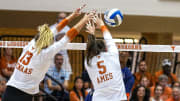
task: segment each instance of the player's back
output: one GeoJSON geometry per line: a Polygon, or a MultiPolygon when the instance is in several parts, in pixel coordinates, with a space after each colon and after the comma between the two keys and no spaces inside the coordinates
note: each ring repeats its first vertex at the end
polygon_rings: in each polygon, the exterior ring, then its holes
{"type": "Polygon", "coordinates": [[[104,89],[104,88],[107,89],[107,87],[110,88],[114,88],[114,87],[118,89],[120,85],[123,85],[123,80],[122,76],[121,69],[119,61],[119,54],[107,52],[103,52],[98,55],[99,56],[94,56],[90,62],[90,66],[86,64],[88,63],[85,60],[85,66],[92,81],[94,86],[95,90],[104,89]]]}

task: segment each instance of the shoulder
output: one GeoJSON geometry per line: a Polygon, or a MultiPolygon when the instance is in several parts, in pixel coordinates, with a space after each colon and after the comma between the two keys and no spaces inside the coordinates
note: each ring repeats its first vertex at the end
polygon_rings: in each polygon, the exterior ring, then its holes
{"type": "Polygon", "coordinates": [[[140,74],[141,73],[138,72],[134,73],[134,76],[139,76],[140,74]]]}
{"type": "Polygon", "coordinates": [[[172,97],[171,97],[166,100],[167,101],[174,101],[172,97]]]}
{"type": "Polygon", "coordinates": [[[55,72],[56,70],[54,66],[53,67],[49,67],[48,72],[50,73],[51,72],[55,72]]]}
{"type": "Polygon", "coordinates": [[[171,73],[172,76],[175,80],[177,77],[175,74],[171,73]]]}
{"type": "Polygon", "coordinates": [[[70,94],[72,96],[77,94],[72,90],[71,89],[70,94]]]}
{"type": "Polygon", "coordinates": [[[65,75],[66,74],[66,70],[63,68],[61,68],[60,73],[65,75]]]}
{"type": "Polygon", "coordinates": [[[163,74],[163,71],[161,70],[156,72],[155,71],[155,76],[159,76],[163,74]]]}
{"type": "Polygon", "coordinates": [[[6,60],[5,56],[2,56],[1,59],[1,61],[5,61],[6,60]]]}
{"type": "Polygon", "coordinates": [[[6,63],[7,61],[7,59],[3,56],[2,58],[1,56],[0,62],[2,63],[6,63]]]}
{"type": "Polygon", "coordinates": [[[145,75],[146,77],[151,78],[152,76],[152,74],[148,72],[146,72],[145,75]]]}
{"type": "Polygon", "coordinates": [[[171,88],[167,86],[165,88],[165,93],[167,91],[168,92],[172,92],[172,88],[171,88]]]}
{"type": "Polygon", "coordinates": [[[125,67],[121,70],[125,70],[124,71],[129,73],[130,72],[131,72],[129,68],[127,67],[125,67]]]}
{"type": "Polygon", "coordinates": [[[85,94],[87,97],[88,93],[85,89],[85,94]]]}
{"type": "Polygon", "coordinates": [[[149,89],[153,92],[155,87],[153,86],[149,89]]]}
{"type": "Polygon", "coordinates": [[[152,97],[150,97],[149,101],[153,101],[154,98],[152,97]]]}

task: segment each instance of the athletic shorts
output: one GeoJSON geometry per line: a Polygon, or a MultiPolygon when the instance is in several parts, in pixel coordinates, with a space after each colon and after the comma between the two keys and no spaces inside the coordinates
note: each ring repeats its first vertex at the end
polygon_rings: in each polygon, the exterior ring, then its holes
{"type": "Polygon", "coordinates": [[[7,87],[3,95],[2,100],[3,101],[32,101],[33,95],[28,94],[16,88],[11,86],[7,86],[7,87]]]}

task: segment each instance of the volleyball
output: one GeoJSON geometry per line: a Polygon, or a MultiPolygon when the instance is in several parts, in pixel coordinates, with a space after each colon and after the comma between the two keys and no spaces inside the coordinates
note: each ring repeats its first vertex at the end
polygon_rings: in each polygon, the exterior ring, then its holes
{"type": "Polygon", "coordinates": [[[110,10],[109,10],[104,13],[104,21],[108,26],[112,27],[116,27],[120,25],[122,23],[123,19],[123,15],[121,11],[119,9],[115,8],[110,10]]]}

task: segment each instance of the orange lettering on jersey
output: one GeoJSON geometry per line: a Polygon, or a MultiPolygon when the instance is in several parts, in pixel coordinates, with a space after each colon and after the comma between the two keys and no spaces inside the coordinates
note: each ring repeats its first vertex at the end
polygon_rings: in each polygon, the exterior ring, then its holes
{"type": "Polygon", "coordinates": [[[105,81],[105,78],[103,74],[101,77],[100,75],[100,78],[101,82],[105,81]]]}
{"type": "Polygon", "coordinates": [[[105,74],[105,81],[109,80],[109,74],[105,74]]]}
{"type": "Polygon", "coordinates": [[[23,73],[24,68],[22,65],[20,68],[21,73],[22,71],[23,73]]]}
{"type": "Polygon", "coordinates": [[[28,68],[25,68],[24,73],[28,74],[28,68]]]}
{"type": "Polygon", "coordinates": [[[20,64],[18,63],[17,62],[16,67],[19,71],[20,67],[20,64]]]}
{"type": "Polygon", "coordinates": [[[99,84],[109,80],[113,79],[113,74],[111,73],[106,73],[108,74],[104,74],[98,77],[97,78],[97,83],[99,84]]]}
{"type": "Polygon", "coordinates": [[[28,50],[20,60],[20,62],[24,65],[28,65],[33,55],[34,54],[29,51],[28,50]]]}
{"type": "Polygon", "coordinates": [[[105,62],[102,60],[103,61],[98,61],[97,64],[99,70],[100,68],[99,73],[99,74],[103,74],[106,73],[106,66],[101,64],[105,62]]]}
{"type": "Polygon", "coordinates": [[[99,78],[98,77],[97,79],[98,85],[100,82],[99,78]]]}
{"type": "Polygon", "coordinates": [[[112,73],[109,73],[109,79],[113,79],[113,77],[112,73]]]}
{"type": "Polygon", "coordinates": [[[16,69],[26,74],[31,74],[33,70],[32,68],[26,68],[22,65],[18,63],[17,62],[16,69]]]}
{"type": "Polygon", "coordinates": [[[28,72],[28,74],[32,74],[33,69],[31,67],[28,72]]]}

